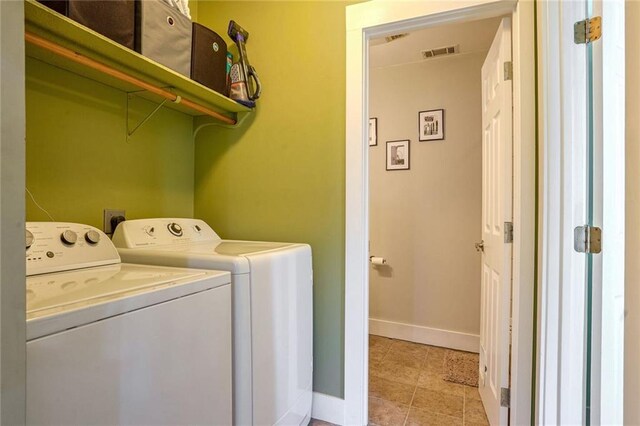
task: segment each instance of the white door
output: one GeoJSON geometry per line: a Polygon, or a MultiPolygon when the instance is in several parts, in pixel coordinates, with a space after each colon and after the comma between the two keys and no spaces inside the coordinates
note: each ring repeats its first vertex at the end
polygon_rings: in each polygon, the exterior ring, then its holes
{"type": "Polygon", "coordinates": [[[511,292],[512,245],[505,237],[509,230],[507,223],[512,222],[512,84],[509,69],[511,58],[511,33],[510,20],[506,18],[501,22],[482,69],[482,122],[483,126],[482,147],[483,164],[482,179],[482,236],[484,248],[482,254],[480,355],[480,376],[479,389],[489,422],[493,425],[507,425],[508,409],[501,406],[501,388],[509,389],[510,306],[511,292]]]}

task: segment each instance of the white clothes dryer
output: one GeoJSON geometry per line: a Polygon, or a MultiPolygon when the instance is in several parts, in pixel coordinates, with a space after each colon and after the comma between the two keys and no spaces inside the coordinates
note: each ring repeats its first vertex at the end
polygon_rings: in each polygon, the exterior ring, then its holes
{"type": "Polygon", "coordinates": [[[231,272],[233,300],[234,376],[234,425],[307,425],[310,419],[312,401],[313,339],[312,297],[313,289],[311,247],[305,244],[223,240],[205,222],[195,219],[168,219],[153,219],[129,220],[119,224],[112,239],[124,262],[224,270],[231,272]]]}
{"type": "Polygon", "coordinates": [[[159,425],[230,424],[232,420],[232,372],[231,297],[230,276],[228,272],[123,264],[116,249],[105,234],[92,226],[70,223],[28,222],[26,231],[27,359],[27,424],[124,425],[154,424],[159,425]]]}

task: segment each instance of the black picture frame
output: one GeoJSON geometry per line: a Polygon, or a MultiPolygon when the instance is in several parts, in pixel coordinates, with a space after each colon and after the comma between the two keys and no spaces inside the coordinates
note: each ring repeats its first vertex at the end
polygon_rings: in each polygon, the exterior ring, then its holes
{"type": "Polygon", "coordinates": [[[386,171],[410,170],[410,140],[406,140],[386,141],[386,171]],[[398,148],[405,148],[402,150],[398,150],[398,148]]]}
{"type": "Polygon", "coordinates": [[[420,142],[445,140],[445,109],[435,109],[433,110],[420,111],[418,114],[418,139],[420,142]]]}

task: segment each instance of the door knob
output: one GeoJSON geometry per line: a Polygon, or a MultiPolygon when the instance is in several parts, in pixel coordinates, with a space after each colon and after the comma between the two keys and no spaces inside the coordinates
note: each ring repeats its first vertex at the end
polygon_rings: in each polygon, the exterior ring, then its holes
{"type": "Polygon", "coordinates": [[[477,243],[475,243],[475,248],[477,252],[484,252],[484,241],[482,240],[481,242],[477,243]]]}

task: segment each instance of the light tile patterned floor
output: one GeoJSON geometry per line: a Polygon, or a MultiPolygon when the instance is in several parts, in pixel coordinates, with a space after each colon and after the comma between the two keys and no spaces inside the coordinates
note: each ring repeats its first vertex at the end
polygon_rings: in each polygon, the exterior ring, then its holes
{"type": "Polygon", "coordinates": [[[489,425],[477,388],[448,382],[442,379],[442,372],[445,354],[448,349],[370,335],[369,340],[369,424],[378,426],[427,425],[489,425]]]}
{"type": "MultiPolygon", "coordinates": [[[[370,335],[369,340],[369,424],[377,426],[466,425],[471,426],[489,424],[477,388],[452,383],[441,379],[445,354],[448,349],[370,335]]],[[[332,424],[312,419],[309,426],[329,426],[332,424]]]]}

